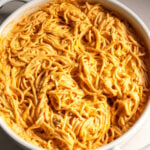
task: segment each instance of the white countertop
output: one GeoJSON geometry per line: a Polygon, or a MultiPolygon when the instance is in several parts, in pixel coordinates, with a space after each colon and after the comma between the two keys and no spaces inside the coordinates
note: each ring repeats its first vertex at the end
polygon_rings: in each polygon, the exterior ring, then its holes
{"type": "MultiPolygon", "coordinates": [[[[150,118],[145,124],[138,132],[138,133],[131,138],[126,144],[122,146],[122,150],[150,150],[150,146],[146,148],[142,149],[145,146],[149,144],[150,144],[150,118]]],[[[150,30],[150,0],[120,0],[121,2],[125,4],[140,16],[145,23],[149,28],[150,30]]],[[[9,141],[8,137],[7,137],[0,128],[0,150],[21,150],[20,148],[15,145],[12,141],[9,141]]],[[[4,8],[0,9],[0,18],[1,20],[1,15],[8,13],[20,6],[21,6],[21,3],[19,2],[11,3],[5,6],[4,8]]],[[[0,0],[1,1],[3,0],[0,0]]]]}

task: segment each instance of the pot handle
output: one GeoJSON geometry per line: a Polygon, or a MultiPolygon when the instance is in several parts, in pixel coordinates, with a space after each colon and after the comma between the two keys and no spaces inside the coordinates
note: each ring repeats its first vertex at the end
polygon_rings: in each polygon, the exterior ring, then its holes
{"type": "Polygon", "coordinates": [[[24,2],[25,3],[30,1],[28,0],[0,0],[0,8],[4,6],[5,4],[9,2],[14,1],[24,2]]]}

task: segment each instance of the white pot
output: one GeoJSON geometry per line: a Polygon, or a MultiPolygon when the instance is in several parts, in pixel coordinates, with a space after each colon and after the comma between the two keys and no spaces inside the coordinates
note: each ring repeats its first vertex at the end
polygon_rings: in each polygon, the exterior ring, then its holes
{"type": "MultiPolygon", "coordinates": [[[[150,33],[148,29],[142,20],[132,11],[126,6],[124,5],[120,2],[116,0],[96,0],[99,2],[105,6],[105,7],[110,9],[118,13],[119,14],[131,24],[136,31],[136,33],[140,35],[142,40],[143,40],[150,54],[150,33]]],[[[51,1],[49,0],[33,0],[24,5],[9,16],[3,23],[0,27],[0,34],[5,36],[7,33],[18,20],[21,17],[34,11],[38,9],[38,6],[46,2],[51,1]]],[[[110,143],[105,146],[103,146],[99,148],[96,149],[99,150],[119,150],[122,145],[123,144],[129,140],[140,128],[144,123],[150,114],[150,102],[148,102],[147,106],[145,109],[145,110],[138,121],[124,134],[121,137],[110,143]]],[[[40,148],[36,147],[29,143],[25,141],[14,133],[6,124],[3,120],[4,119],[0,118],[0,125],[3,130],[18,144],[23,148],[25,149],[34,150],[40,150],[40,148]]],[[[14,1],[12,0],[0,0],[0,6],[7,2],[8,1],[14,1]]],[[[28,0],[24,0],[22,1],[26,1],[28,0]]]]}

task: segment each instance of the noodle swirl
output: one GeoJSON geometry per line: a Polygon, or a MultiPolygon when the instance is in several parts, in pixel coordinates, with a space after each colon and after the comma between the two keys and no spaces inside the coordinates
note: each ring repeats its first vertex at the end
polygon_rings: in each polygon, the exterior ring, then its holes
{"type": "Polygon", "coordinates": [[[127,23],[118,18],[111,12],[96,2],[74,1],[54,1],[50,2],[20,20],[7,35],[5,38],[1,36],[0,43],[1,54],[0,67],[0,114],[13,131],[27,141],[44,149],[62,149],[66,150],[83,149],[92,149],[97,148],[114,140],[120,136],[131,127],[141,114],[145,106],[148,97],[147,70],[144,64],[145,49],[135,36],[134,32],[127,23]]]}

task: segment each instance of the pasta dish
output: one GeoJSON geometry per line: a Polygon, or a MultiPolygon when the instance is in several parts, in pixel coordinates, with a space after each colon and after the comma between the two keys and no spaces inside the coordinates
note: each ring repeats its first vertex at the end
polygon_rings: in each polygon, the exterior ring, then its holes
{"type": "Polygon", "coordinates": [[[143,111],[148,99],[148,90],[149,92],[147,69],[145,65],[144,59],[146,55],[146,49],[139,39],[133,28],[124,20],[119,17],[113,12],[107,9],[97,2],[90,2],[78,0],[57,0],[51,1],[42,6],[37,10],[23,17],[13,27],[9,32],[6,37],[0,36],[0,43],[0,115],[11,129],[22,138],[32,144],[44,149],[55,150],[88,150],[97,148],[111,142],[126,132],[137,120],[143,111]]]}

